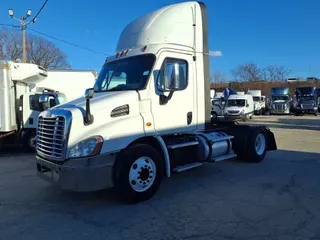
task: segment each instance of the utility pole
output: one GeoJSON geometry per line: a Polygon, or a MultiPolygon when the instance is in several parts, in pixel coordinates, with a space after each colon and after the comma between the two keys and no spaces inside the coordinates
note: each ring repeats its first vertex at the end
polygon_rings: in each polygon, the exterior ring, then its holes
{"type": "Polygon", "coordinates": [[[26,63],[27,61],[27,56],[26,39],[25,32],[27,25],[32,24],[30,23],[35,23],[36,19],[37,18],[33,18],[33,20],[29,22],[26,22],[26,20],[30,17],[32,12],[31,11],[30,9],[27,10],[26,15],[27,16],[21,16],[20,19],[14,17],[14,11],[11,9],[9,9],[8,12],[10,17],[20,22],[22,35],[22,45],[23,59],[23,63],[26,63]]]}

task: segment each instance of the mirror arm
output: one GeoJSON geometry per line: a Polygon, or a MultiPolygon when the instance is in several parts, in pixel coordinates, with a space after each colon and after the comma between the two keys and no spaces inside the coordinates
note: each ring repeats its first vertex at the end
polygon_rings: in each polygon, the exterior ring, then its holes
{"type": "Polygon", "coordinates": [[[162,95],[159,96],[159,101],[160,105],[164,105],[167,104],[170,99],[171,99],[174,92],[174,91],[171,90],[168,96],[162,95]]]}

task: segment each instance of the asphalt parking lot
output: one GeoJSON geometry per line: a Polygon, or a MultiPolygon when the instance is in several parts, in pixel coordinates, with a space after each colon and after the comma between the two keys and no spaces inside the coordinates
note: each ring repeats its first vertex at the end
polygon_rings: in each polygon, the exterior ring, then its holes
{"type": "Polygon", "coordinates": [[[0,153],[0,239],[102,239],[107,240],[128,239],[132,240],[153,239],[187,239],[192,240],[219,239],[279,239],[283,240],[310,239],[320,239],[320,117],[306,116],[300,117],[290,116],[286,117],[263,116],[254,118],[249,124],[266,124],[275,134],[279,150],[268,153],[264,163],[252,164],[232,161],[207,165],[184,173],[176,174],[170,179],[165,180],[155,197],[149,201],[135,205],[127,205],[120,202],[111,190],[92,193],[82,193],[62,192],[36,177],[34,158],[33,154],[0,153]]]}

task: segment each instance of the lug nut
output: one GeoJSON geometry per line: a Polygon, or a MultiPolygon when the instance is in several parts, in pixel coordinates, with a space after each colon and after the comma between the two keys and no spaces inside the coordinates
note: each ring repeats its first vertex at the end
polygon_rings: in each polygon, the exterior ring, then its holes
{"type": "Polygon", "coordinates": [[[131,181],[132,185],[135,185],[137,183],[135,182],[137,181],[133,180],[131,181]]]}

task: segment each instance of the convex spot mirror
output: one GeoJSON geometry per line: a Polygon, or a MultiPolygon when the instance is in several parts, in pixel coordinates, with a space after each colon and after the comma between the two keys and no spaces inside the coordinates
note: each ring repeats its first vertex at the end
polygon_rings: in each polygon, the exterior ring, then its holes
{"type": "Polygon", "coordinates": [[[94,93],[94,89],[93,88],[89,88],[85,90],[85,97],[86,99],[90,99],[93,98],[94,93]]]}

